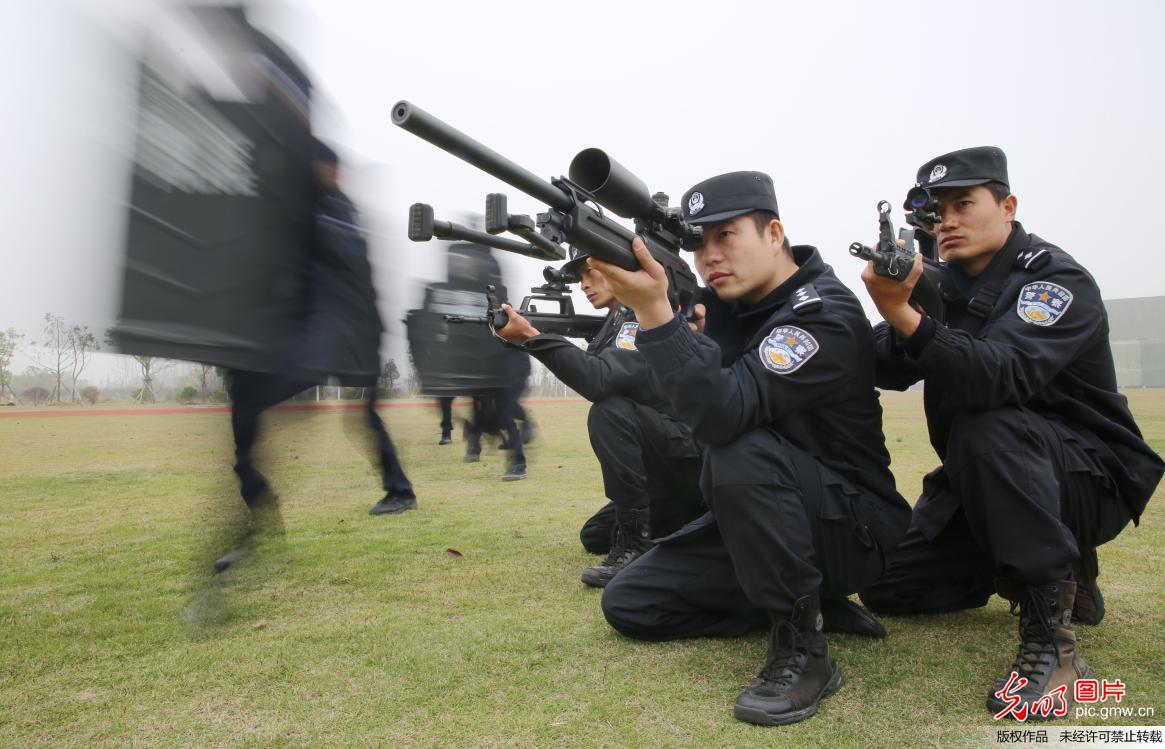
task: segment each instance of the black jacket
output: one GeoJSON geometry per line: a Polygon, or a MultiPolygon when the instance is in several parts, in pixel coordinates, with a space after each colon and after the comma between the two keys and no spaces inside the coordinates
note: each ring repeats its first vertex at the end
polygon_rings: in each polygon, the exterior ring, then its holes
{"type": "Polygon", "coordinates": [[[675,415],[660,387],[659,381],[637,349],[636,338],[639,326],[630,310],[618,307],[609,313],[585,352],[562,336],[547,333],[528,339],[524,348],[540,361],[569,387],[592,403],[612,397],[624,397],[670,416],[675,415]]]}
{"type": "Polygon", "coordinates": [[[380,373],[379,350],[383,325],[379,314],[365,237],[359,225],[355,207],[341,191],[322,194],[317,207],[314,250],[309,267],[307,312],[299,339],[293,346],[293,366],[297,374],[308,380],[317,381],[329,375],[338,377],[344,384],[355,386],[372,386],[380,373]]]}
{"type": "Polygon", "coordinates": [[[1067,253],[1035,235],[1028,235],[1017,221],[1010,239],[981,275],[969,283],[961,296],[971,299],[994,271],[1002,276],[998,297],[981,328],[972,334],[976,321],[966,310],[966,302],[948,299],[946,327],[927,317],[912,337],[902,342],[887,323],[877,325],[879,387],[901,390],[920,380],[926,380],[924,401],[932,445],[940,457],[944,457],[953,419],[961,410],[981,411],[1016,405],[1062,422],[1096,452],[1137,519],[1163,474],[1162,459],[1145,443],[1123,396],[1118,393],[1107,316],[1095,279],[1067,253]]]}
{"type": "Polygon", "coordinates": [[[701,300],[709,306],[704,335],[695,334],[679,316],[666,325],[639,333],[639,349],[654,371],[680,419],[688,423],[699,442],[724,446],[754,428],[769,428],[882,502],[868,521],[887,524],[880,538],[900,537],[903,514],[909,515],[909,507],[896,490],[881,427],[882,412],[874,384],[874,343],[870,325],[855,295],[837,279],[813,246],[795,246],[791,252],[800,269],[755,307],[719,302],[709,293],[701,300]]]}

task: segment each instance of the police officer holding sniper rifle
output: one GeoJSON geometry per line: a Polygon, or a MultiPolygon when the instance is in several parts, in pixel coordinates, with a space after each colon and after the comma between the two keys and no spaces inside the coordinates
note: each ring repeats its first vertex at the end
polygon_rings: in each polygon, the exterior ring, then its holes
{"type": "Polygon", "coordinates": [[[998,715],[1018,695],[1020,710],[1030,711],[1040,699],[1065,714],[1073,699],[1074,681],[1092,674],[1079,649],[1073,621],[1097,625],[1106,613],[1097,580],[1096,547],[1114,538],[1131,520],[1136,524],[1163,472],[1162,461],[1144,441],[1124,398],[1118,393],[1105,309],[1095,280],[1070,254],[1025,229],[1016,219],[1018,200],[1011,190],[1004,152],[992,146],[945,153],[921,166],[909,202],[932,235],[943,270],[943,315],[914,307],[909,300],[924,267],[920,256],[903,282],[877,274],[871,262],[861,276],[884,321],[876,327],[878,387],[902,390],[921,380],[925,383],[924,405],[931,442],[942,464],[926,477],[907,532],[882,580],[862,592],[862,600],[876,612],[896,615],[955,611],[984,606],[994,592],[1010,601],[1019,618],[1019,645],[1013,662],[987,691],[987,708],[998,715]]]}
{"type": "Polygon", "coordinates": [[[503,339],[519,345],[546,366],[568,386],[593,403],[588,416],[588,436],[602,471],[605,494],[611,501],[585,524],[579,536],[588,551],[609,553],[602,563],[584,570],[580,579],[587,585],[603,588],[617,573],[652,547],[651,538],[671,533],[704,512],[698,484],[699,450],[687,426],[677,420],[650,368],[636,350],[636,336],[639,326],[632,313],[614,298],[601,275],[586,264],[588,255],[578,254],[560,269],[564,282],[578,281],[591,304],[609,312],[585,352],[561,335],[544,334],[507,304],[502,304],[509,321],[496,334],[503,339]]]}
{"type": "Polygon", "coordinates": [[[601,603],[608,622],[625,636],[648,640],[709,636],[739,636],[761,626],[769,629],[768,654],[758,673],[736,701],[734,713],[739,720],[768,726],[807,720],[844,682],[842,670],[830,655],[824,632],[826,619],[844,619],[852,632],[883,634],[877,621],[844,597],[875,582],[910,521],[910,508],[895,489],[881,427],[881,410],[874,385],[875,339],[860,304],[812,246],[791,246],[781,222],[772,180],[760,172],[735,172],[707,179],[688,191],[681,202],[685,222],[703,227],[702,239],[692,248],[696,266],[708,289],[703,334],[696,332],[668,303],[666,275],[637,237],[632,246],[641,269],[631,272],[591,257],[588,264],[603,274],[616,297],[635,312],[639,325],[636,345],[675,413],[704,447],[700,484],[709,512],[668,537],[624,569],[606,586],[601,603]]]}

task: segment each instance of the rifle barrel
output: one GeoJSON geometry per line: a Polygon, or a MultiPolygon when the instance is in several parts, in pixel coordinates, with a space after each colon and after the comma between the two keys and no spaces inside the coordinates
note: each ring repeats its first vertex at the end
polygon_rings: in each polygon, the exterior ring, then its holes
{"type": "Polygon", "coordinates": [[[569,210],[572,204],[572,198],[561,190],[510,160],[492,150],[406,100],[401,100],[392,107],[392,120],[394,124],[471,164],[556,209],[563,211],[569,210]]]}

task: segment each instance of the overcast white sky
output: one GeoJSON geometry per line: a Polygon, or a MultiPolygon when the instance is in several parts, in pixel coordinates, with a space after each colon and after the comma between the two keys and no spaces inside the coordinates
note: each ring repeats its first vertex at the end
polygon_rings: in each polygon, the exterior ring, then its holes
{"type": "MultiPolygon", "coordinates": [[[[542,176],[562,175],[577,150],[599,146],[674,201],[691,184],[713,174],[740,169],[760,169],[773,175],[785,226],[793,242],[814,244],[871,309],[846,248],[853,240],[873,241],[877,200],[888,199],[898,208],[919,164],[941,153],[972,145],[997,144],[1008,153],[1011,179],[1024,226],[1069,251],[1091,269],[1107,299],[1157,295],[1165,273],[1152,226],[1157,183],[1165,170],[1163,89],[1165,4],[1158,2],[714,2],[552,4],[514,1],[400,3],[302,0],[276,15],[269,4],[255,4],[252,20],[297,51],[321,89],[316,125],[351,162],[355,194],[378,240],[374,259],[386,318],[395,334],[388,353],[402,355],[401,312],[417,302],[414,278],[440,276],[444,263],[436,246],[411,244],[403,234],[407,206],[414,201],[431,202],[441,218],[481,209],[486,192],[507,191],[512,212],[537,212],[540,204],[390,124],[390,106],[404,97],[542,176]]],[[[157,2],[7,2],[0,16],[8,33],[0,54],[0,136],[7,166],[0,188],[5,233],[0,245],[0,328],[14,327],[37,338],[45,311],[104,330],[115,319],[133,96],[132,68],[123,48],[156,11],[157,2]]],[[[515,257],[506,261],[512,290],[538,282],[541,262],[515,257]]]]}

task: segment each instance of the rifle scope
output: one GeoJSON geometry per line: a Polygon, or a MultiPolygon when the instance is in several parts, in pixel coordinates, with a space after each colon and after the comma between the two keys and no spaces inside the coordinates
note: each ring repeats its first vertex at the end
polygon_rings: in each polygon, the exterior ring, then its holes
{"type": "Polygon", "coordinates": [[[626,218],[650,220],[660,212],[660,206],[654,201],[645,184],[631,172],[598,148],[588,148],[577,154],[569,165],[568,175],[570,180],[593,196],[602,205],[621,217],[626,218]]]}

